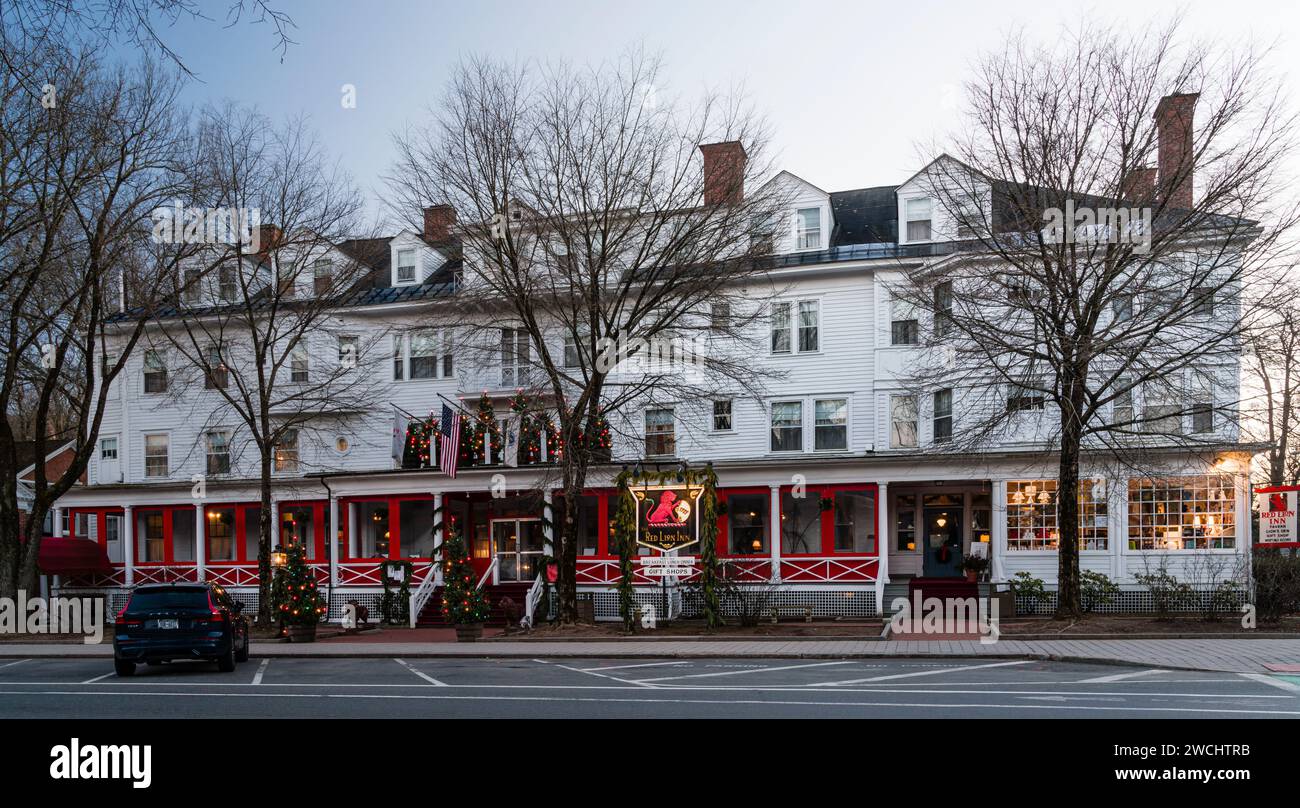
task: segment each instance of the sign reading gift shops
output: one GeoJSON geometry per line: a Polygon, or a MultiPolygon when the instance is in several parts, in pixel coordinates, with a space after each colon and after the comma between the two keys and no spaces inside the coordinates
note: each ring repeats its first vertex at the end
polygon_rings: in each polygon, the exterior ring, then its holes
{"type": "Polygon", "coordinates": [[[1258,542],[1259,546],[1284,547],[1300,547],[1300,523],[1297,518],[1297,507],[1300,496],[1300,486],[1278,486],[1278,487],[1255,488],[1256,500],[1256,509],[1259,514],[1259,535],[1258,542]]]}
{"type": "Polygon", "coordinates": [[[703,486],[686,484],[631,487],[629,492],[636,502],[635,540],[637,544],[667,552],[690,546],[699,540],[699,499],[704,490],[703,486]]]}

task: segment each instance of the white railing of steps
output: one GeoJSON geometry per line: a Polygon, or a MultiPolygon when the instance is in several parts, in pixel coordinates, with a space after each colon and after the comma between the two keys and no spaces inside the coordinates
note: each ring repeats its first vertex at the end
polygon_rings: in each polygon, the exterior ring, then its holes
{"type": "Polygon", "coordinates": [[[521,627],[528,628],[532,628],[534,624],[534,619],[537,605],[540,600],[544,588],[543,577],[544,573],[539,573],[527,593],[525,600],[525,614],[521,621],[521,627]]]}
{"type": "Polygon", "coordinates": [[[489,565],[481,577],[475,588],[481,590],[485,584],[491,577],[498,564],[499,558],[494,556],[489,565]]]}
{"type": "Polygon", "coordinates": [[[419,616],[438,587],[442,585],[442,566],[437,557],[437,552],[435,548],[434,564],[431,564],[416,590],[409,595],[409,627],[414,628],[419,616]]]}

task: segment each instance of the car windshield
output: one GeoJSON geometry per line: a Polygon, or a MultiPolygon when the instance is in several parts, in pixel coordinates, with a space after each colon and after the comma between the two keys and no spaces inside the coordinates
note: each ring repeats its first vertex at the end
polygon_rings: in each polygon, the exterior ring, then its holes
{"type": "Polygon", "coordinates": [[[179,588],[175,589],[141,591],[133,594],[129,602],[128,611],[143,611],[159,609],[208,609],[208,594],[205,588],[179,588]]]}

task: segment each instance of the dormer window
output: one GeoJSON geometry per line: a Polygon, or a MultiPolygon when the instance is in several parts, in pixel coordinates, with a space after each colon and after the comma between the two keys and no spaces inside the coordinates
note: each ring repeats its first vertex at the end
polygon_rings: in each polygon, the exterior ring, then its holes
{"type": "Polygon", "coordinates": [[[905,201],[906,233],[908,242],[930,241],[932,237],[932,204],[930,198],[918,198],[905,201]]]}
{"type": "Polygon", "coordinates": [[[796,250],[812,250],[821,248],[821,208],[814,207],[799,209],[796,213],[797,226],[796,243],[796,250]]]}
{"type": "Polygon", "coordinates": [[[414,249],[404,249],[397,252],[396,284],[408,284],[415,283],[416,279],[416,254],[414,249]]]}

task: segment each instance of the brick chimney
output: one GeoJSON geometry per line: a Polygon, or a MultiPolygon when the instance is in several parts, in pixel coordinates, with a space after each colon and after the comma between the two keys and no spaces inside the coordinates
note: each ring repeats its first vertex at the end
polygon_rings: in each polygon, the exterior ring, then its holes
{"type": "Polygon", "coordinates": [[[1121,201],[1148,204],[1154,202],[1157,176],[1157,169],[1149,167],[1134,168],[1123,178],[1121,192],[1121,201]]]}
{"type": "Polygon", "coordinates": [[[1193,112],[1199,93],[1169,95],[1161,99],[1154,114],[1158,132],[1159,187],[1161,196],[1169,207],[1180,209],[1192,208],[1193,201],[1193,112]]]}
{"type": "Polygon", "coordinates": [[[704,161],[704,178],[703,197],[705,205],[726,204],[739,204],[744,199],[744,179],[747,156],[742,145],[738,140],[699,145],[704,161]]]}
{"type": "Polygon", "coordinates": [[[283,232],[275,224],[260,224],[256,235],[255,254],[264,258],[274,249],[280,246],[283,239],[283,232]]]}
{"type": "Polygon", "coordinates": [[[454,207],[444,204],[423,208],[424,222],[423,235],[425,239],[434,242],[445,242],[451,238],[451,232],[457,221],[457,213],[454,207]]]}

